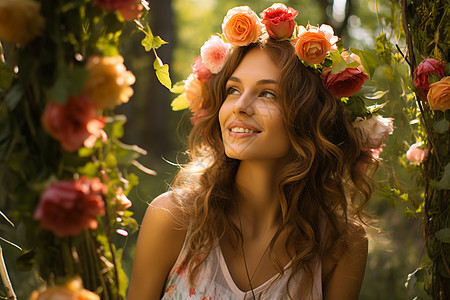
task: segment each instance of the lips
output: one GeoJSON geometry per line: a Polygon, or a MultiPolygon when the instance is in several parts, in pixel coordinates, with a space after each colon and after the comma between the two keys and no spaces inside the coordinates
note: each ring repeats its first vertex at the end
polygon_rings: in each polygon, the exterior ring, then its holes
{"type": "Polygon", "coordinates": [[[248,132],[255,133],[260,133],[261,131],[260,129],[255,126],[239,121],[233,121],[227,126],[228,130],[232,132],[245,133],[250,133],[248,132]]]}

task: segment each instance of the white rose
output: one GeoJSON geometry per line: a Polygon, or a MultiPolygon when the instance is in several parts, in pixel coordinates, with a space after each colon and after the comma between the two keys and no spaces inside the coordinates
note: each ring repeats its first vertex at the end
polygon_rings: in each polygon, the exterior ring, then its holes
{"type": "Polygon", "coordinates": [[[373,149],[381,147],[384,141],[388,139],[388,135],[393,133],[394,129],[393,122],[393,118],[384,118],[381,116],[373,116],[366,118],[357,117],[355,121],[353,122],[353,126],[356,130],[359,136],[362,148],[369,148],[373,149]]]}

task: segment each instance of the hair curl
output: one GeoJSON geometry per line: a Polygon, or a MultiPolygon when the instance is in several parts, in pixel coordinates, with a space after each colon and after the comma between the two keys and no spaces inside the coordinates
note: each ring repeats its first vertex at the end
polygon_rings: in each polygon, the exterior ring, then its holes
{"type": "MultiPolygon", "coordinates": [[[[376,166],[377,162],[362,152],[358,138],[351,124],[350,116],[339,99],[335,99],[330,92],[323,87],[320,76],[315,69],[304,66],[298,58],[290,41],[277,41],[264,36],[258,42],[245,47],[235,47],[230,54],[222,71],[211,79],[204,99],[209,111],[193,128],[189,137],[189,145],[191,162],[180,170],[172,184],[175,198],[190,217],[190,230],[184,267],[189,267],[191,284],[193,283],[199,267],[216,245],[217,238],[224,234],[224,228],[231,228],[238,241],[243,242],[240,230],[232,223],[229,216],[237,195],[234,179],[240,161],[228,158],[225,154],[218,117],[219,110],[226,97],[226,82],[249,50],[256,47],[267,50],[272,59],[280,68],[278,101],[284,116],[285,126],[292,150],[290,162],[282,168],[278,183],[279,190],[283,192],[279,204],[281,212],[281,225],[270,244],[270,253],[280,233],[287,229],[289,236],[286,242],[286,249],[295,249],[291,267],[294,275],[302,268],[310,279],[306,286],[312,287],[312,273],[310,265],[315,257],[327,255],[337,258],[347,247],[345,240],[349,222],[363,224],[363,210],[372,192],[371,174],[367,174],[359,166],[363,164],[376,166]],[[325,236],[319,234],[325,218],[327,232],[325,236]]],[[[278,271],[283,274],[283,267],[273,254],[271,258],[278,271]]]]}

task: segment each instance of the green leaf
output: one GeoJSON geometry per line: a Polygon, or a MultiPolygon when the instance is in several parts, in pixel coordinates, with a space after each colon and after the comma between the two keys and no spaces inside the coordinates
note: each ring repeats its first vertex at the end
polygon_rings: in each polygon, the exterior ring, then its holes
{"type": "Polygon", "coordinates": [[[178,94],[183,93],[185,90],[184,86],[185,84],[184,80],[180,81],[179,81],[173,85],[170,91],[173,93],[178,94]]]}
{"type": "Polygon", "coordinates": [[[152,48],[156,49],[160,47],[161,45],[166,44],[167,44],[167,42],[163,40],[158,36],[154,37],[152,44],[152,48]]]}
{"type": "Polygon", "coordinates": [[[445,167],[443,176],[440,181],[439,180],[436,184],[436,187],[439,189],[450,189],[450,163],[448,163],[445,167]]]}
{"type": "Polygon", "coordinates": [[[183,110],[189,108],[189,106],[185,92],[174,99],[171,104],[172,110],[175,111],[183,110]]]}
{"type": "Polygon", "coordinates": [[[435,234],[435,235],[437,239],[444,243],[450,243],[450,228],[444,228],[440,230],[435,234]]]}
{"type": "Polygon", "coordinates": [[[0,88],[2,88],[6,90],[10,88],[12,84],[14,77],[15,76],[13,71],[4,63],[0,61],[0,88]]]}
{"type": "Polygon", "coordinates": [[[81,175],[85,175],[89,177],[93,177],[97,176],[98,170],[98,166],[92,162],[89,162],[83,166],[78,168],[78,170],[81,175]]]}
{"type": "Polygon", "coordinates": [[[78,95],[82,90],[89,75],[89,71],[83,67],[73,67],[68,70],[67,76],[70,83],[69,88],[69,90],[70,94],[74,95],[78,95]]]}
{"type": "Polygon", "coordinates": [[[154,37],[152,36],[146,35],[142,41],[141,40],[142,47],[143,45],[146,51],[150,51],[152,49],[153,45],[153,41],[154,37]]]}
{"type": "Polygon", "coordinates": [[[355,54],[360,57],[362,67],[363,67],[366,72],[368,72],[369,78],[371,78],[375,70],[378,66],[378,61],[375,55],[371,51],[365,50],[361,50],[354,48],[350,48],[351,52],[355,54]]]}
{"type": "Polygon", "coordinates": [[[9,92],[5,97],[5,101],[10,111],[14,110],[23,98],[24,97],[24,93],[23,89],[21,85],[15,85],[9,92]]]}
{"type": "Polygon", "coordinates": [[[168,88],[170,90],[172,85],[169,73],[169,67],[167,64],[161,65],[159,60],[157,57],[154,62],[154,68],[156,72],[156,75],[161,84],[162,84],[168,88]]]}
{"type": "Polygon", "coordinates": [[[78,151],[78,156],[83,157],[88,157],[94,154],[95,150],[96,149],[92,148],[81,147],[78,151]]]}
{"type": "Polygon", "coordinates": [[[433,127],[438,133],[442,134],[448,131],[450,126],[450,122],[445,119],[441,119],[443,120],[436,121],[433,125],[433,127]]]}
{"type": "Polygon", "coordinates": [[[372,100],[376,100],[381,98],[388,93],[389,93],[389,90],[385,90],[387,91],[377,91],[373,93],[368,94],[364,94],[364,97],[367,99],[372,100]]]}
{"type": "Polygon", "coordinates": [[[332,51],[331,50],[330,55],[332,58],[332,68],[331,72],[332,74],[336,74],[339,73],[347,68],[347,63],[342,57],[339,52],[340,51],[332,51]]]}

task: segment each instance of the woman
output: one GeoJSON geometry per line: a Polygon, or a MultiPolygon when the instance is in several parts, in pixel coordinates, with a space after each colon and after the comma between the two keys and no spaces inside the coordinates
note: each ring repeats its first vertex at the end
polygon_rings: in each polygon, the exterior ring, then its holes
{"type": "MultiPolygon", "coordinates": [[[[223,26],[226,38],[233,46],[220,70],[210,76],[197,71],[197,77],[207,77],[202,84],[202,103],[198,105],[196,122],[190,137],[191,163],[181,170],[173,182],[171,191],[156,198],[149,207],[140,230],[128,299],[273,299],[357,299],[363,278],[367,254],[367,241],[361,219],[361,206],[367,202],[371,192],[371,180],[365,173],[369,165],[375,165],[375,160],[361,151],[359,138],[341,101],[324,87],[318,70],[307,66],[301,61],[288,31],[281,38],[266,23],[266,33],[252,34],[263,27],[246,6],[229,11],[223,26]],[[233,44],[234,37],[227,26],[235,26],[237,13],[247,21],[246,35],[233,44]]],[[[270,7],[295,17],[296,12],[282,5],[270,7]]],[[[198,63],[194,70],[203,67],[198,63]]]]}

